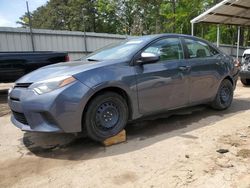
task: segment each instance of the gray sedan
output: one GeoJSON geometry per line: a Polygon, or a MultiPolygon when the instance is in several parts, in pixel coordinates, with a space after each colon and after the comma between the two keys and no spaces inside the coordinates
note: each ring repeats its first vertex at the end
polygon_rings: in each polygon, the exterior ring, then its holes
{"type": "Polygon", "coordinates": [[[11,119],[14,125],[24,131],[76,133],[84,131],[94,140],[101,141],[118,133],[126,126],[127,122],[150,115],[199,104],[208,104],[219,110],[227,109],[231,104],[238,74],[238,70],[234,65],[234,60],[206,41],[192,36],[172,34],[160,34],[133,38],[104,48],[78,61],[55,64],[41,68],[24,76],[16,82],[14,87],[9,92],[8,102],[12,112],[11,119]]]}

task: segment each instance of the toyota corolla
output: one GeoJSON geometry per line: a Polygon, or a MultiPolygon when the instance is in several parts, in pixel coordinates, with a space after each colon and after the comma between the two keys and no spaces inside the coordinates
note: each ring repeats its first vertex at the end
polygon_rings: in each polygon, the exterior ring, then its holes
{"type": "Polygon", "coordinates": [[[234,65],[234,59],[222,52],[212,44],[204,40],[186,35],[166,34],[139,37],[126,40],[117,44],[108,46],[87,56],[78,61],[51,65],[39,69],[26,75],[17,81],[14,86],[9,92],[8,102],[12,112],[11,119],[14,125],[24,131],[49,132],[58,132],[75,133],[85,131],[90,138],[100,141],[117,134],[126,126],[127,122],[146,116],[185,107],[201,104],[208,104],[215,109],[222,110],[227,109],[231,104],[238,74],[238,70],[234,65]]]}

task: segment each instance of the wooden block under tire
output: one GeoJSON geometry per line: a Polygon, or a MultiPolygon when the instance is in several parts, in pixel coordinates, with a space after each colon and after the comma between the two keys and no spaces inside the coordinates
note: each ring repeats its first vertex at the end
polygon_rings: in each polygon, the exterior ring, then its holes
{"type": "Polygon", "coordinates": [[[126,131],[123,129],[121,132],[114,136],[107,139],[102,142],[103,145],[106,146],[110,146],[116,144],[121,143],[126,141],[126,131]]]}

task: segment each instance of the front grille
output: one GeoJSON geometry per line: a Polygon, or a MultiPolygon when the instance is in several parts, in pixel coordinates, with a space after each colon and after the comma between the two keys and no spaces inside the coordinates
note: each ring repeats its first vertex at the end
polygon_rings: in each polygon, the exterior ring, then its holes
{"type": "Polygon", "coordinates": [[[15,119],[21,123],[24,124],[28,125],[27,119],[26,118],[24,114],[22,113],[17,112],[13,111],[12,112],[13,114],[15,119]]]}
{"type": "Polygon", "coordinates": [[[27,88],[33,83],[16,83],[14,87],[15,88],[27,88]]]}

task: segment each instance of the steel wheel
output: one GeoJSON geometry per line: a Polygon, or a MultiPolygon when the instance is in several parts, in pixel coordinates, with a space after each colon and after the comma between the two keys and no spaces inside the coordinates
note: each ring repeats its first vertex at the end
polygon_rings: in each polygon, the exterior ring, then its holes
{"type": "Polygon", "coordinates": [[[231,95],[231,91],[230,90],[227,86],[223,86],[220,91],[220,99],[222,104],[226,104],[230,99],[231,95]]]}
{"type": "Polygon", "coordinates": [[[246,86],[250,85],[250,79],[245,79],[241,78],[241,80],[242,84],[246,86]]]}
{"type": "Polygon", "coordinates": [[[87,107],[86,113],[84,119],[84,125],[82,125],[86,128],[88,136],[93,139],[97,141],[102,141],[119,133],[125,126],[127,122],[128,118],[128,107],[126,101],[123,97],[116,93],[112,92],[106,92],[100,95],[99,95],[90,101],[89,105],[87,107]]]}
{"type": "Polygon", "coordinates": [[[228,108],[231,104],[233,99],[233,95],[234,91],[232,83],[228,80],[227,79],[223,80],[220,86],[216,96],[214,100],[211,105],[214,109],[220,110],[224,110],[228,108]]]}
{"type": "Polygon", "coordinates": [[[100,105],[97,110],[96,115],[96,122],[95,120],[96,125],[100,127],[101,129],[105,130],[112,129],[117,123],[119,119],[120,114],[119,113],[117,105],[111,101],[109,101],[100,105]]]}

